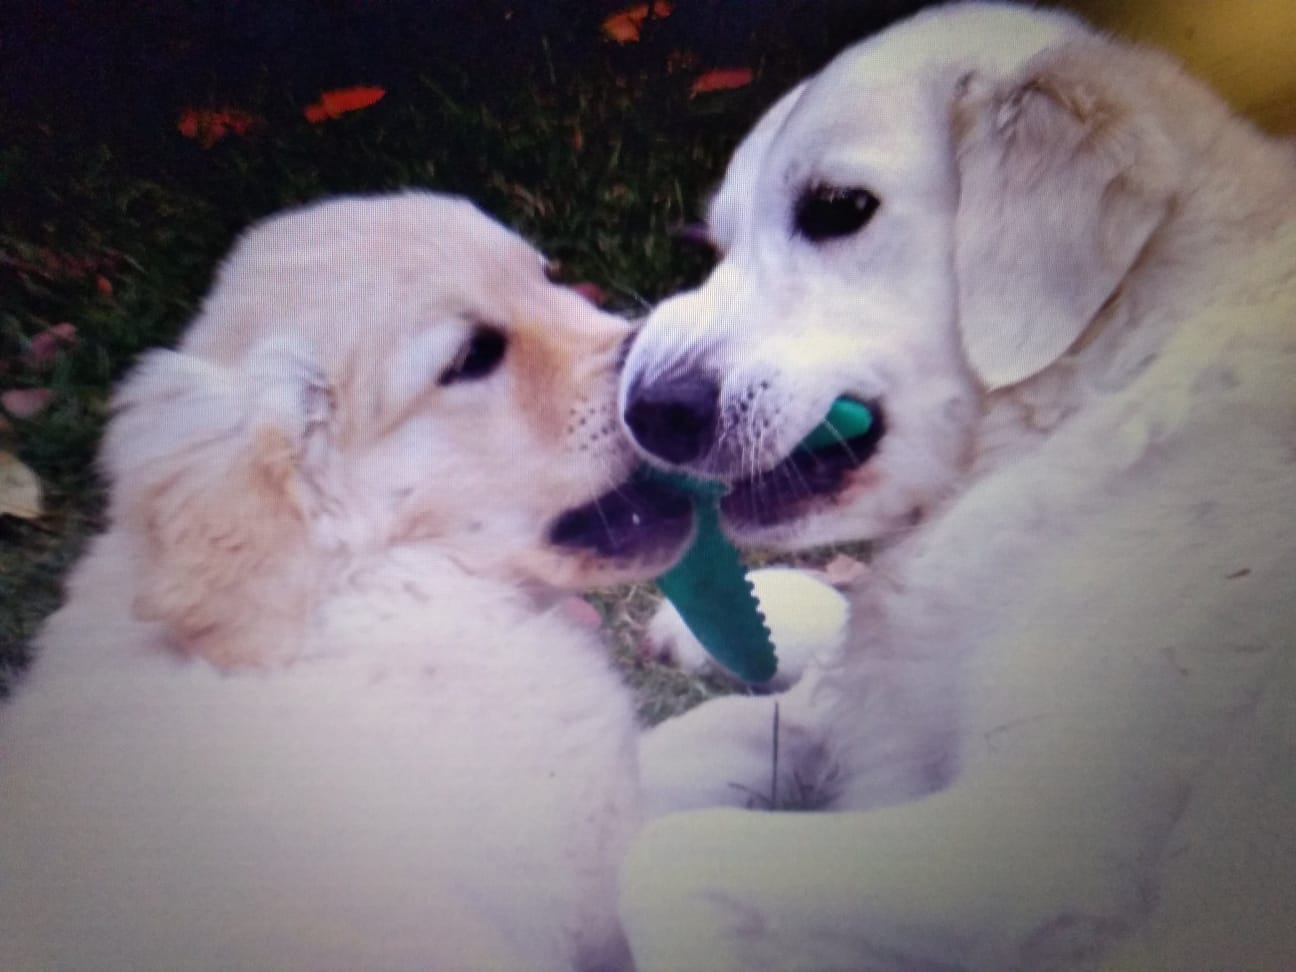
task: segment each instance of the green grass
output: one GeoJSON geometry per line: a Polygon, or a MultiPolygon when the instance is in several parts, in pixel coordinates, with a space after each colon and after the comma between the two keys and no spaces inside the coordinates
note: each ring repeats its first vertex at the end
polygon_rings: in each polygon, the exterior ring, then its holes
{"type": "MultiPolygon", "coordinates": [[[[59,600],[59,581],[89,536],[102,525],[103,487],[93,464],[112,386],[144,348],[172,342],[193,313],[222,254],[247,224],[276,210],[327,195],[417,187],[464,194],[529,237],[560,264],[565,279],[595,281],[611,293],[613,309],[638,315],[664,295],[702,278],[710,257],[672,234],[675,227],[698,218],[733,146],[762,109],[802,70],[795,58],[762,66],[751,88],[689,98],[690,71],[672,71],[647,48],[630,56],[592,36],[582,55],[555,63],[546,37],[506,80],[454,63],[429,64],[425,73],[392,87],[377,106],[316,126],[302,119],[300,102],[264,83],[238,105],[263,115],[267,124],[250,138],[230,137],[207,149],[181,136],[172,124],[115,137],[89,136],[37,119],[0,115],[9,142],[0,151],[0,389],[49,387],[54,404],[29,422],[10,417],[0,429],[0,449],[13,452],[38,473],[45,490],[47,513],[35,523],[0,516],[0,696],[29,658],[29,638],[59,600]],[[74,324],[80,340],[51,366],[36,366],[26,356],[32,337],[59,321],[74,324]]],[[[653,722],[726,688],[639,661],[632,647],[655,596],[644,587],[602,593],[597,599],[628,677],[639,693],[645,717],[653,722]]]]}

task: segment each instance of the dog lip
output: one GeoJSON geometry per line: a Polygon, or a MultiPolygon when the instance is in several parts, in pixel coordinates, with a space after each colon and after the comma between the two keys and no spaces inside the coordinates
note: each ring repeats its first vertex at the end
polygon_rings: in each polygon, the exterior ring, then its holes
{"type": "Polygon", "coordinates": [[[693,506],[691,498],[684,492],[640,470],[618,486],[589,502],[565,511],[554,520],[548,532],[549,542],[560,549],[591,551],[602,558],[619,562],[667,562],[683,549],[693,531],[693,506]]]}
{"type": "Polygon", "coordinates": [[[735,481],[721,501],[721,510],[726,520],[738,525],[769,526],[795,518],[804,513],[808,504],[835,496],[849,485],[851,473],[868,463],[875,454],[886,431],[885,413],[877,401],[866,402],[873,415],[873,422],[864,434],[811,450],[798,447],[774,467],[754,477],[735,481]]]}

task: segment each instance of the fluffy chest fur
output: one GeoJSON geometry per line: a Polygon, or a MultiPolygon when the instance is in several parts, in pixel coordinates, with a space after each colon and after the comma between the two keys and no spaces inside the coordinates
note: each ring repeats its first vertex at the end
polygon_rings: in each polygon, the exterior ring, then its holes
{"type": "Polygon", "coordinates": [[[74,599],[45,634],[45,646],[79,645],[78,659],[56,652],[34,672],[26,691],[4,714],[5,755],[0,778],[6,809],[0,832],[6,886],[22,891],[6,905],[6,968],[31,968],[48,942],[73,967],[222,967],[242,960],[263,968],[411,968],[433,955],[478,948],[486,965],[528,942],[545,942],[556,957],[616,936],[605,919],[585,911],[609,887],[608,852],[623,843],[636,822],[632,716],[597,644],[553,615],[528,611],[488,583],[433,584],[412,564],[377,563],[357,572],[315,616],[306,656],[284,670],[223,672],[160,650],[160,626],[130,621],[121,587],[103,581],[119,569],[121,546],[108,536],[80,570],[74,588],[96,587],[94,601],[74,599]],[[112,873],[111,890],[87,876],[112,873]]]}

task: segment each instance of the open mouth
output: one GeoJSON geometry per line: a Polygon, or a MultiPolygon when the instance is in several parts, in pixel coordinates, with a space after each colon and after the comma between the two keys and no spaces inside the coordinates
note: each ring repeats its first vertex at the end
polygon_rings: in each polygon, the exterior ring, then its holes
{"type": "Polygon", "coordinates": [[[611,561],[643,563],[668,562],[679,553],[691,536],[693,528],[693,508],[691,498],[680,490],[640,470],[621,485],[590,502],[566,511],[555,520],[549,531],[549,541],[559,548],[588,551],[611,561]]]}
{"type": "Polygon", "coordinates": [[[867,407],[873,414],[873,422],[862,434],[811,448],[799,446],[776,466],[754,477],[733,482],[730,491],[721,499],[721,510],[728,521],[741,526],[765,527],[784,522],[807,512],[807,507],[840,494],[850,483],[850,475],[873,457],[885,433],[885,417],[877,402],[870,402],[867,407]]]}

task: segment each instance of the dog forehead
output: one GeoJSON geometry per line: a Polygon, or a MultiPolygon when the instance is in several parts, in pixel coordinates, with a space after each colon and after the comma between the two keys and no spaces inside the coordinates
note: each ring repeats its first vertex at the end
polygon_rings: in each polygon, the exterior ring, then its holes
{"type": "Polygon", "coordinates": [[[929,78],[908,78],[870,83],[831,77],[819,79],[809,88],[769,150],[763,179],[775,178],[793,189],[807,182],[822,181],[831,184],[871,183],[870,177],[892,172],[900,175],[915,174],[937,157],[932,144],[943,139],[947,129],[943,104],[929,78]]]}
{"type": "Polygon", "coordinates": [[[481,212],[465,199],[425,193],[404,193],[377,197],[336,197],[272,216],[248,229],[223,263],[212,294],[217,297],[224,291],[247,291],[249,280],[263,276],[266,283],[281,281],[283,286],[270,288],[284,298],[307,297],[323,289],[361,288],[368,284],[416,289],[418,284],[439,280],[470,287],[474,278],[497,278],[501,275],[543,279],[541,256],[525,240],[481,212]]]}
{"type": "Polygon", "coordinates": [[[981,72],[1000,77],[1013,72],[1038,53],[1070,37],[1091,33],[1087,27],[1072,15],[1014,4],[973,2],[934,7],[920,13],[849,48],[822,70],[814,85],[841,85],[851,90],[874,85],[887,86],[926,77],[944,69],[981,72]]]}
{"type": "Polygon", "coordinates": [[[885,139],[884,151],[892,155],[924,151],[929,124],[943,125],[959,79],[971,73],[995,79],[1010,75],[1040,52],[1088,29],[1068,15],[997,3],[968,3],[933,8],[863,41],[838,56],[813,78],[784,125],[779,142],[796,141],[828,149],[853,140],[862,144],[869,138],[885,139]]]}
{"type": "Polygon", "coordinates": [[[235,264],[244,254],[256,254],[260,261],[280,261],[288,268],[314,262],[331,267],[335,276],[354,272],[358,282],[372,278],[413,287],[420,280],[440,280],[450,284],[444,289],[453,290],[456,284],[469,288],[475,279],[505,276],[540,277],[541,257],[527,242],[462,198],[423,192],[408,192],[374,197],[337,197],[271,218],[250,231],[233,257],[235,264]]]}
{"type": "Polygon", "coordinates": [[[890,174],[900,178],[919,173],[937,157],[930,150],[932,137],[943,137],[946,109],[956,80],[970,70],[996,77],[1006,76],[1042,50],[1088,29],[1069,15],[1010,4],[973,2],[935,8],[921,13],[846,50],[820,72],[776,102],[738,148],[708,214],[716,238],[726,249],[733,245],[762,199],[780,211],[783,191],[806,179],[849,181],[890,174]]]}

